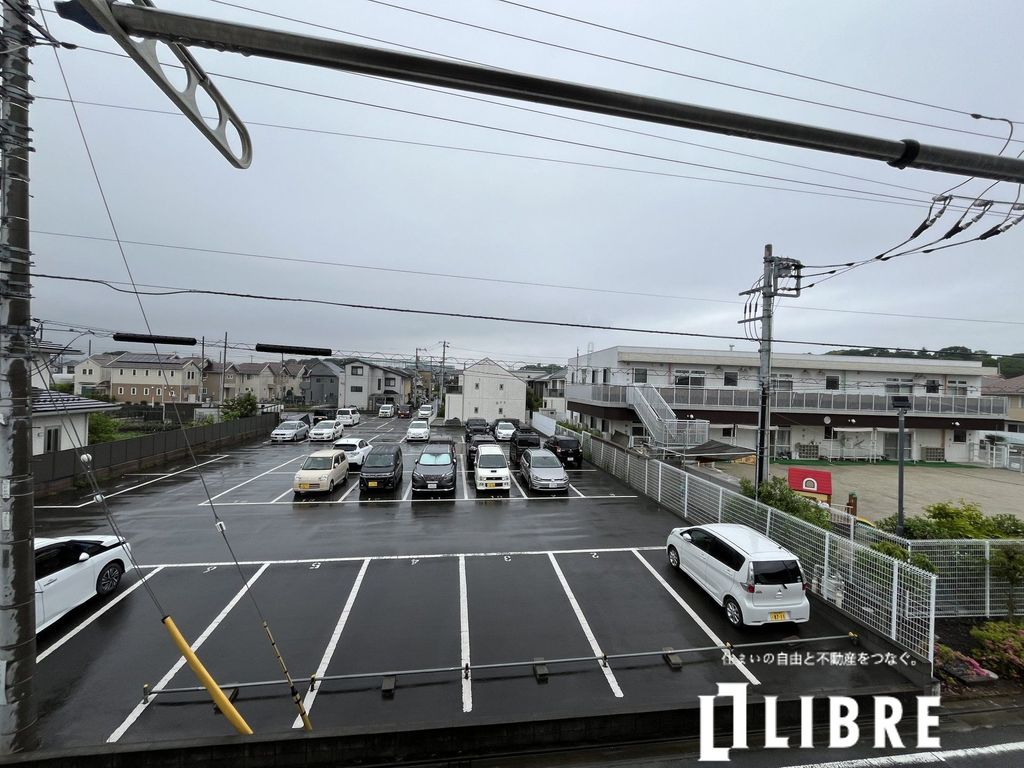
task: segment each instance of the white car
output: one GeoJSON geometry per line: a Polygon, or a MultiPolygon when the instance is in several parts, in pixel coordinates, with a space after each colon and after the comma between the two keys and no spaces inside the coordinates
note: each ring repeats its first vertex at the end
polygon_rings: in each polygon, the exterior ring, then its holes
{"type": "Polygon", "coordinates": [[[499,422],[494,429],[494,435],[496,440],[501,441],[507,441],[511,439],[516,430],[515,425],[509,422],[499,422]]]}
{"type": "Polygon", "coordinates": [[[378,417],[385,418],[392,418],[395,414],[395,406],[392,404],[382,404],[379,409],[378,413],[378,417]]]}
{"type": "Polygon", "coordinates": [[[373,447],[366,440],[353,438],[337,440],[334,444],[335,449],[344,451],[349,464],[350,469],[361,468],[366,456],[373,447]]]}
{"type": "Polygon", "coordinates": [[[341,437],[344,431],[343,425],[339,421],[333,420],[322,420],[314,425],[309,432],[309,441],[331,440],[335,440],[341,437]]]}
{"type": "Polygon", "coordinates": [[[40,631],[51,625],[73,609],[97,595],[107,595],[116,590],[124,574],[133,568],[129,556],[130,546],[124,539],[116,536],[92,536],[86,535],[54,538],[35,538],[34,543],[35,565],[35,596],[36,632],[40,631]]]}
{"type": "Polygon", "coordinates": [[[428,422],[424,420],[413,420],[407,430],[406,441],[428,441],[430,438],[430,427],[428,422]]]}
{"type": "Polygon", "coordinates": [[[477,491],[500,490],[508,491],[511,487],[511,474],[509,466],[501,447],[495,444],[480,444],[477,450],[474,468],[475,487],[477,491]]]}
{"type": "Polygon", "coordinates": [[[429,420],[433,415],[433,408],[430,404],[420,405],[417,416],[421,419],[425,419],[429,420]]]}
{"type": "Polygon", "coordinates": [[[358,409],[351,407],[345,407],[337,410],[336,418],[342,425],[351,426],[358,425],[360,421],[360,415],[358,409]]]}
{"type": "Polygon", "coordinates": [[[333,492],[336,486],[343,485],[348,479],[349,467],[344,450],[329,449],[315,452],[309,455],[295,475],[293,482],[293,491],[296,496],[312,492],[333,492]]]}
{"type": "Polygon", "coordinates": [[[670,566],[683,570],[717,602],[723,606],[727,620],[735,627],[784,622],[808,622],[810,607],[805,592],[807,588],[797,557],[777,543],[749,527],[738,524],[710,524],[673,529],[668,535],[667,552],[670,566]]]}
{"type": "Polygon", "coordinates": [[[286,421],[279,424],[272,432],[270,438],[272,442],[300,441],[307,438],[309,433],[309,427],[305,422],[297,421],[286,421]]]}

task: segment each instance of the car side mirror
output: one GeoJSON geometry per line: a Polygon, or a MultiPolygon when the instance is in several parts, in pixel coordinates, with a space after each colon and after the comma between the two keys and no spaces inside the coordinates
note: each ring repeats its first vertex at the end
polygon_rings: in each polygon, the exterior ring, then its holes
{"type": "Polygon", "coordinates": [[[688,533],[682,533],[682,538],[684,541],[692,543],[692,538],[690,534],[688,533]]]}
{"type": "Polygon", "coordinates": [[[85,552],[82,552],[79,557],[78,562],[84,562],[91,558],[90,557],[89,553],[85,552]]]}

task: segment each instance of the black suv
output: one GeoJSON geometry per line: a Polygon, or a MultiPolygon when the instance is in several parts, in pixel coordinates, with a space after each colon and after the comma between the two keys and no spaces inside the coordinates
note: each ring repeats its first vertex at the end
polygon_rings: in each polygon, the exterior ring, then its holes
{"type": "Polygon", "coordinates": [[[413,409],[412,405],[408,404],[400,404],[397,409],[397,414],[398,418],[411,418],[413,409]]]}
{"type": "Polygon", "coordinates": [[[518,466],[523,451],[530,448],[537,448],[541,447],[541,435],[528,427],[518,426],[509,442],[509,464],[513,467],[518,466]]]}
{"type": "Polygon", "coordinates": [[[496,444],[496,438],[485,432],[471,435],[467,437],[466,444],[466,455],[467,471],[472,471],[475,466],[477,453],[478,449],[481,444],[496,444]]]}
{"type": "Polygon", "coordinates": [[[360,491],[393,490],[400,487],[403,476],[403,457],[401,449],[397,444],[382,444],[373,446],[364,459],[360,472],[359,485],[360,491]]]}
{"type": "Polygon", "coordinates": [[[489,430],[488,422],[482,418],[471,417],[465,420],[465,438],[468,443],[471,436],[475,434],[486,434],[489,430]]]}
{"type": "Polygon", "coordinates": [[[412,492],[455,492],[456,484],[457,458],[454,448],[454,444],[450,441],[434,441],[426,444],[419,456],[412,472],[412,492]]]}
{"type": "Polygon", "coordinates": [[[554,435],[545,441],[543,447],[552,452],[560,461],[566,467],[570,466],[579,467],[582,465],[582,453],[580,444],[577,438],[564,435],[554,435]]]}

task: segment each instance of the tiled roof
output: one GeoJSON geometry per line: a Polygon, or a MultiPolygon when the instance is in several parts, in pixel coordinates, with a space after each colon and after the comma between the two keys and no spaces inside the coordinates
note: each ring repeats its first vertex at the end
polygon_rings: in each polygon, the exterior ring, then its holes
{"type": "Polygon", "coordinates": [[[49,390],[32,388],[32,413],[40,413],[91,412],[107,410],[115,410],[121,408],[120,404],[104,402],[71,394],[49,390]]]}
{"type": "Polygon", "coordinates": [[[240,363],[236,364],[236,367],[239,372],[245,374],[258,374],[267,368],[268,363],[240,363]]]}
{"type": "Polygon", "coordinates": [[[993,396],[1015,394],[1024,394],[1024,375],[1020,375],[1009,379],[997,376],[990,376],[982,377],[982,383],[981,390],[983,396],[993,396]]]}

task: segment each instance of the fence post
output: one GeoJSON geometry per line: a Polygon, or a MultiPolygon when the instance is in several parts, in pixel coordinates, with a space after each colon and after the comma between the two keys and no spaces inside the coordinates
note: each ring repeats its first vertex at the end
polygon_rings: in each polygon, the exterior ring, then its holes
{"type": "Polygon", "coordinates": [[[631,484],[630,483],[630,457],[628,451],[625,454],[626,459],[625,466],[625,480],[627,485],[631,484]]]}
{"type": "Polygon", "coordinates": [[[718,512],[718,522],[721,523],[722,522],[723,500],[724,489],[721,487],[719,487],[718,512]]]}
{"type": "Polygon", "coordinates": [[[773,511],[771,507],[767,507],[766,530],[765,536],[769,538],[771,537],[771,525],[773,517],[773,511]]]}
{"type": "Polygon", "coordinates": [[[929,662],[934,662],[935,639],[935,620],[937,575],[931,573],[930,598],[930,604],[928,613],[929,617],[928,642],[928,656],[929,662]]]}
{"type": "Polygon", "coordinates": [[[827,586],[829,577],[830,563],[830,542],[831,534],[827,530],[825,533],[825,546],[823,562],[823,582],[821,586],[821,594],[824,595],[827,593],[827,586]]]}
{"type": "Polygon", "coordinates": [[[688,495],[689,475],[684,473],[683,504],[683,510],[682,510],[684,517],[688,517],[688,495]]]}
{"type": "Polygon", "coordinates": [[[991,617],[990,606],[991,583],[990,548],[990,540],[985,540],[984,544],[985,548],[984,552],[985,556],[985,615],[987,618],[991,617]]]}
{"type": "Polygon", "coordinates": [[[650,462],[649,459],[644,462],[644,492],[645,496],[650,497],[649,490],[649,483],[648,479],[649,473],[649,464],[650,462]]]}
{"type": "Polygon", "coordinates": [[[892,568],[892,588],[891,611],[891,621],[890,636],[895,641],[897,633],[898,590],[899,584],[899,562],[894,560],[892,568]]]}
{"type": "Polygon", "coordinates": [[[662,472],[663,464],[660,460],[658,463],[658,502],[660,506],[662,499],[662,472]]]}

